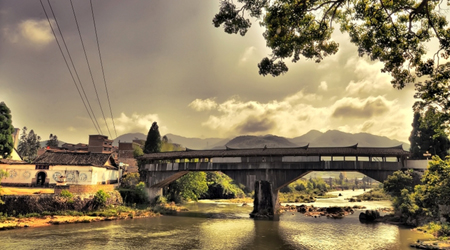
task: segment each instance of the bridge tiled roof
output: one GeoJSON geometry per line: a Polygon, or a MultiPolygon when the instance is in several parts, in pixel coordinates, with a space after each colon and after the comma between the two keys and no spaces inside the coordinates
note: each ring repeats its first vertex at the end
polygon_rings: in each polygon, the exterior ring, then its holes
{"type": "Polygon", "coordinates": [[[247,157],[284,156],[361,156],[384,157],[408,157],[410,152],[403,150],[402,145],[391,147],[359,147],[356,145],[345,147],[309,147],[309,144],[303,147],[287,148],[259,148],[239,149],[229,148],[217,150],[198,150],[186,149],[186,151],[178,151],[168,152],[152,153],[141,156],[141,159],[148,160],[163,160],[184,159],[203,158],[226,157],[247,157]]]}

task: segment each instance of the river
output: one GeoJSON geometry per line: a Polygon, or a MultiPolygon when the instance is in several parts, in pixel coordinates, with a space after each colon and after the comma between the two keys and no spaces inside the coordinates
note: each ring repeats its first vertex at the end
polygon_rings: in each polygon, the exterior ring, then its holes
{"type": "MultiPolygon", "coordinates": [[[[300,213],[294,213],[290,212],[282,214],[279,221],[256,221],[248,217],[253,207],[243,207],[239,204],[232,204],[203,201],[196,203],[190,203],[185,206],[191,211],[175,216],[163,216],[155,218],[148,218],[84,224],[72,224],[52,226],[41,228],[29,228],[6,231],[0,231],[0,249],[152,249],[225,249],[229,250],[264,249],[359,249],[363,250],[378,249],[394,250],[401,249],[410,249],[409,244],[419,239],[423,240],[429,238],[429,236],[399,226],[380,223],[374,224],[361,224],[358,219],[359,211],[342,219],[331,219],[324,217],[319,218],[307,217],[300,213]]],[[[338,192],[344,196],[328,199],[319,199],[314,206],[347,205],[363,205],[371,209],[391,206],[389,201],[350,203],[344,199],[363,192],[358,190],[338,192]]]]}

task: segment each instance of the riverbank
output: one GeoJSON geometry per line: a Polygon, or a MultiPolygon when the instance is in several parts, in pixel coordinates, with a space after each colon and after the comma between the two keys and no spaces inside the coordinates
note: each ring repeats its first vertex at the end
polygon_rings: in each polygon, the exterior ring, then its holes
{"type": "Polygon", "coordinates": [[[16,217],[0,217],[0,230],[6,230],[22,228],[44,227],[47,226],[64,224],[83,223],[89,223],[101,221],[107,221],[153,217],[160,216],[160,214],[147,209],[146,210],[134,209],[122,206],[122,207],[111,208],[92,212],[85,214],[79,212],[71,211],[64,212],[59,215],[51,214],[53,215],[43,215],[35,214],[16,217]]]}

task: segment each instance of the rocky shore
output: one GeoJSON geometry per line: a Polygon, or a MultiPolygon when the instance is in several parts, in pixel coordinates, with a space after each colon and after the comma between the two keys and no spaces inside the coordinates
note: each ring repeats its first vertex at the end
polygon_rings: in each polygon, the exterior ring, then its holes
{"type": "Polygon", "coordinates": [[[308,216],[317,218],[321,217],[334,218],[342,218],[346,216],[355,212],[355,209],[362,209],[366,208],[362,206],[357,206],[349,207],[351,206],[339,207],[317,207],[305,205],[296,206],[287,204],[286,206],[281,206],[280,209],[281,212],[298,212],[308,216]]]}

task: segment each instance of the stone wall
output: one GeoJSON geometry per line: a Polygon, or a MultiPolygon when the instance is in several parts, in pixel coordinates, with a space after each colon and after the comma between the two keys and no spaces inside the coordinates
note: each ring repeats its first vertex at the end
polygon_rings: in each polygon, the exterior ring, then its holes
{"type": "MultiPolygon", "coordinates": [[[[74,198],[67,198],[52,194],[43,194],[39,195],[6,195],[1,197],[5,204],[0,205],[0,212],[10,215],[15,215],[32,213],[53,212],[70,210],[74,211],[87,212],[92,211],[98,208],[98,206],[94,201],[94,194],[78,196],[74,195],[74,198]]],[[[106,192],[110,195],[106,202],[106,205],[120,205],[124,203],[119,192],[115,190],[111,192],[106,192]]]]}

